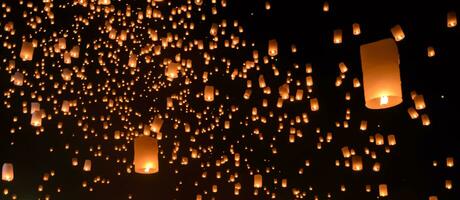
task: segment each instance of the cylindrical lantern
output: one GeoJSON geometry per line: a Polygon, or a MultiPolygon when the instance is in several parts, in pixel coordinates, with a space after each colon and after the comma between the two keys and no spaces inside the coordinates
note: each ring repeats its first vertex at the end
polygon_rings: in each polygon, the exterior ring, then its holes
{"type": "Polygon", "coordinates": [[[265,88],[266,87],[266,83],[263,75],[261,74],[258,79],[260,89],[261,88],[265,88]]]}
{"type": "Polygon", "coordinates": [[[379,187],[379,195],[380,197],[384,197],[388,196],[388,192],[387,185],[385,184],[380,184],[379,187]]]}
{"type": "Polygon", "coordinates": [[[454,11],[450,11],[449,13],[448,11],[447,18],[447,24],[448,28],[452,28],[456,26],[457,26],[457,21],[456,12],[454,11]]]}
{"type": "Polygon", "coordinates": [[[42,112],[40,111],[34,111],[36,112],[32,113],[31,120],[31,125],[35,127],[40,127],[42,124],[42,112]]]}
{"type": "Polygon", "coordinates": [[[426,108],[426,106],[423,95],[416,95],[414,98],[415,107],[417,110],[421,110],[425,108],[426,108]]]}
{"type": "Polygon", "coordinates": [[[210,86],[206,85],[204,91],[204,100],[208,102],[210,102],[214,101],[214,86],[210,86]]]}
{"type": "Polygon", "coordinates": [[[391,31],[392,33],[394,38],[396,41],[400,41],[404,39],[405,37],[405,35],[403,31],[401,26],[399,25],[397,25],[393,27],[392,26],[391,31]]]}
{"type": "Polygon", "coordinates": [[[34,49],[34,47],[32,43],[30,42],[23,42],[20,53],[20,58],[24,61],[31,61],[33,57],[34,49]]]}
{"type": "Polygon", "coordinates": [[[285,100],[289,98],[289,85],[286,83],[282,85],[279,88],[279,94],[281,98],[281,99],[285,100]]]}
{"type": "Polygon", "coordinates": [[[452,157],[447,157],[446,160],[446,166],[450,168],[454,166],[454,158],[452,157]]]}
{"type": "Polygon", "coordinates": [[[378,133],[374,135],[375,139],[375,144],[378,145],[384,145],[384,139],[383,135],[382,135],[378,133]]]}
{"type": "Polygon", "coordinates": [[[158,144],[156,139],[149,136],[138,136],[134,141],[134,164],[136,173],[145,174],[151,174],[159,172],[158,153],[158,144]]]}
{"type": "Polygon", "coordinates": [[[165,74],[168,80],[172,81],[174,79],[178,77],[178,71],[179,73],[180,64],[178,63],[172,62],[168,64],[165,70],[165,74]]]}
{"type": "Polygon", "coordinates": [[[341,44],[342,42],[342,30],[340,29],[336,29],[335,31],[334,29],[333,36],[333,43],[336,44],[341,44]]]}
{"type": "Polygon", "coordinates": [[[419,117],[419,115],[415,108],[411,107],[408,109],[409,116],[410,114],[411,119],[415,119],[419,117]]]}
{"type": "Polygon", "coordinates": [[[2,180],[5,181],[9,182],[13,180],[14,178],[14,173],[13,164],[9,163],[4,163],[2,167],[2,180]]]}
{"type": "Polygon", "coordinates": [[[319,110],[319,106],[318,99],[316,98],[311,98],[310,101],[310,105],[311,111],[317,111],[319,110]]]}
{"type": "Polygon", "coordinates": [[[363,167],[362,157],[360,156],[354,155],[356,156],[352,156],[352,167],[353,171],[362,171],[363,167]]]}
{"type": "Polygon", "coordinates": [[[353,35],[360,35],[361,33],[360,24],[358,23],[354,23],[352,26],[353,31],[353,35]]]}
{"type": "Polygon", "coordinates": [[[15,72],[15,74],[11,76],[11,79],[10,79],[16,87],[17,86],[22,86],[24,82],[24,75],[20,72],[15,72]]]}
{"type": "Polygon", "coordinates": [[[421,115],[422,123],[424,126],[429,126],[431,122],[430,121],[429,116],[427,114],[423,114],[421,115]]]}
{"type": "Polygon", "coordinates": [[[91,160],[85,160],[83,168],[83,171],[91,171],[91,160]]]}
{"type": "Polygon", "coordinates": [[[402,93],[399,66],[399,56],[398,49],[394,40],[392,39],[386,39],[363,45],[360,48],[362,67],[365,101],[366,107],[370,109],[382,109],[396,106],[402,102],[402,93]]]}
{"type": "Polygon", "coordinates": [[[388,142],[389,145],[392,146],[396,145],[396,139],[395,135],[392,134],[387,136],[388,142]]]}
{"type": "Polygon", "coordinates": [[[254,175],[254,188],[262,188],[262,176],[261,174],[258,174],[254,175]]]}
{"type": "Polygon", "coordinates": [[[276,56],[278,53],[278,45],[276,40],[274,39],[270,40],[269,39],[268,50],[268,55],[274,57],[272,56],[276,56]]]}

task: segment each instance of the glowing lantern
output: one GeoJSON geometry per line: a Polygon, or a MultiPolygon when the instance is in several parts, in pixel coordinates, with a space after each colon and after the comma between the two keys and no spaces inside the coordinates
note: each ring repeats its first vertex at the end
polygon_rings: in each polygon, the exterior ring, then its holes
{"type": "Polygon", "coordinates": [[[353,35],[360,35],[361,33],[360,24],[358,23],[353,23],[352,27],[353,31],[353,35]]]}
{"type": "Polygon", "coordinates": [[[142,174],[151,174],[159,172],[158,155],[158,145],[157,140],[151,137],[147,136],[138,136],[134,141],[134,158],[135,172],[142,174]]]}
{"type": "Polygon", "coordinates": [[[438,200],[437,196],[429,196],[429,200],[438,200]]]}
{"type": "Polygon", "coordinates": [[[9,182],[13,180],[14,178],[14,173],[13,164],[9,163],[4,163],[2,166],[2,180],[5,181],[9,182]]]}
{"type": "Polygon", "coordinates": [[[24,61],[31,61],[33,57],[34,49],[34,47],[32,43],[30,42],[23,42],[20,53],[20,58],[24,61]]]}
{"type": "Polygon", "coordinates": [[[447,157],[446,160],[446,166],[450,168],[454,166],[454,158],[452,157],[447,157]]]}
{"type": "Polygon", "coordinates": [[[452,28],[456,26],[457,26],[457,21],[456,12],[452,11],[451,11],[447,13],[447,26],[448,28],[452,28]]]}
{"type": "Polygon", "coordinates": [[[380,164],[381,163],[377,162],[373,165],[373,171],[375,172],[379,172],[380,170],[380,164]]]}
{"type": "Polygon", "coordinates": [[[24,81],[24,75],[20,72],[15,72],[15,74],[11,76],[11,79],[10,79],[16,87],[17,86],[22,86],[24,81]]]}
{"type": "Polygon", "coordinates": [[[61,77],[64,79],[62,80],[69,81],[70,81],[72,77],[73,72],[71,72],[73,71],[67,68],[65,68],[62,70],[61,77]]]}
{"type": "Polygon", "coordinates": [[[168,80],[172,81],[174,79],[178,77],[178,73],[180,68],[180,65],[181,64],[172,62],[168,64],[165,70],[165,74],[168,80]]]}
{"type": "Polygon", "coordinates": [[[112,0],[98,0],[98,4],[101,5],[110,5],[111,1],[112,0]]]}
{"type": "Polygon", "coordinates": [[[411,119],[415,119],[419,117],[419,115],[415,108],[411,107],[408,109],[409,116],[410,114],[411,119]]]}
{"type": "Polygon", "coordinates": [[[427,48],[427,56],[430,57],[434,57],[435,56],[435,52],[434,48],[430,46],[430,47],[427,48]]]}
{"type": "Polygon", "coordinates": [[[307,76],[306,79],[306,85],[310,87],[311,86],[313,86],[313,80],[312,76],[307,76]]]}
{"type": "Polygon", "coordinates": [[[376,134],[375,135],[375,141],[376,145],[384,145],[384,139],[383,135],[382,135],[378,133],[376,134]]]}
{"type": "Polygon", "coordinates": [[[339,64],[339,68],[341,73],[345,73],[349,70],[348,69],[344,62],[340,62],[339,64]]]}
{"type": "Polygon", "coordinates": [[[345,147],[341,148],[342,153],[344,158],[349,158],[351,154],[350,153],[349,149],[346,145],[345,147]]]}
{"type": "Polygon", "coordinates": [[[392,146],[396,145],[396,140],[395,135],[391,135],[393,134],[387,136],[388,142],[389,145],[392,146]]]}
{"type": "Polygon", "coordinates": [[[40,127],[42,124],[42,112],[40,111],[36,111],[32,113],[31,122],[30,122],[32,126],[36,127],[40,127]]]}
{"type": "Polygon", "coordinates": [[[260,75],[259,76],[258,80],[259,84],[260,89],[261,88],[265,88],[266,86],[265,80],[263,75],[262,74],[260,75]]]}
{"type": "Polygon", "coordinates": [[[334,29],[333,36],[333,43],[336,44],[341,44],[342,42],[342,30],[340,29],[336,29],[335,31],[334,29]]]}
{"type": "Polygon", "coordinates": [[[355,156],[357,155],[353,156],[352,157],[352,167],[353,171],[362,171],[363,167],[362,158],[361,156],[355,156]]]}
{"type": "Polygon", "coordinates": [[[87,160],[89,159],[85,160],[83,168],[83,172],[84,171],[88,172],[91,171],[91,160],[87,160]]]}
{"type": "Polygon", "coordinates": [[[325,3],[324,1],[323,8],[323,12],[328,12],[330,8],[329,5],[330,4],[326,1],[325,3]]]}
{"type": "Polygon", "coordinates": [[[70,51],[70,56],[73,58],[79,58],[80,48],[79,46],[74,46],[70,51]]]}
{"type": "Polygon", "coordinates": [[[262,188],[262,176],[261,174],[258,174],[254,175],[254,188],[262,188]]]}
{"type": "Polygon", "coordinates": [[[428,115],[427,114],[423,114],[421,115],[422,123],[424,126],[429,126],[430,124],[430,120],[428,115]]]}
{"type": "Polygon", "coordinates": [[[218,29],[218,25],[214,23],[213,23],[210,30],[210,35],[215,36],[217,35],[218,29]]]}
{"type": "Polygon", "coordinates": [[[452,180],[445,180],[445,187],[446,189],[451,190],[452,188],[452,180]]]}
{"type": "Polygon", "coordinates": [[[310,105],[311,111],[318,111],[319,109],[319,105],[318,100],[317,98],[313,98],[311,99],[310,100],[310,105]]]}
{"type": "Polygon", "coordinates": [[[361,85],[361,84],[358,78],[354,78],[353,81],[353,87],[356,88],[360,87],[361,85]]]}
{"type": "Polygon", "coordinates": [[[285,188],[287,187],[287,179],[282,179],[282,187],[285,188]]]}
{"type": "Polygon", "coordinates": [[[279,94],[281,98],[282,99],[284,100],[289,99],[289,85],[286,83],[282,85],[279,88],[279,94]]]}
{"type": "Polygon", "coordinates": [[[402,94],[399,67],[399,56],[396,44],[393,39],[385,39],[379,41],[363,45],[360,47],[363,76],[364,90],[366,107],[370,109],[382,109],[396,106],[402,102],[402,94]]]}
{"type": "Polygon", "coordinates": [[[269,39],[268,48],[268,55],[274,57],[272,56],[276,56],[278,53],[278,45],[276,40],[274,39],[270,40],[269,39]]]}
{"type": "Polygon", "coordinates": [[[161,128],[163,124],[163,119],[162,119],[157,116],[153,119],[155,120],[151,123],[151,130],[156,133],[160,132],[161,128]]]}
{"type": "Polygon", "coordinates": [[[128,66],[134,68],[137,66],[137,55],[135,54],[130,54],[128,62],[128,66]]]}
{"type": "Polygon", "coordinates": [[[415,107],[417,110],[421,110],[425,108],[426,108],[426,106],[423,95],[416,95],[414,98],[415,107]]]}
{"type": "Polygon", "coordinates": [[[388,196],[388,192],[387,185],[385,184],[380,184],[379,187],[379,195],[380,197],[384,197],[388,196]]]}
{"type": "Polygon", "coordinates": [[[61,107],[61,111],[65,113],[69,112],[70,104],[70,102],[66,100],[65,99],[62,103],[61,107]]]}
{"type": "Polygon", "coordinates": [[[204,91],[204,99],[206,102],[210,102],[214,101],[214,86],[210,86],[206,85],[204,91]]]}
{"type": "Polygon", "coordinates": [[[396,41],[400,41],[404,39],[405,35],[403,31],[401,26],[399,25],[397,25],[393,27],[392,26],[391,31],[392,33],[394,38],[396,41]]]}

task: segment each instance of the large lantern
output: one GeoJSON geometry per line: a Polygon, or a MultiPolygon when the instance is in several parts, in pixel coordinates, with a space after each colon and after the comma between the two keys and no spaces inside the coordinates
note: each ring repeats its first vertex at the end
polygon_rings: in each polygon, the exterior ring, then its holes
{"type": "Polygon", "coordinates": [[[159,172],[158,155],[158,144],[156,139],[149,136],[140,136],[135,139],[134,144],[134,164],[136,173],[145,174],[151,174],[159,172]]]}
{"type": "Polygon", "coordinates": [[[360,48],[362,66],[365,103],[367,108],[372,109],[383,109],[395,106],[402,102],[402,95],[399,66],[399,55],[396,43],[393,39],[384,39],[379,41],[363,45],[360,48]]]}

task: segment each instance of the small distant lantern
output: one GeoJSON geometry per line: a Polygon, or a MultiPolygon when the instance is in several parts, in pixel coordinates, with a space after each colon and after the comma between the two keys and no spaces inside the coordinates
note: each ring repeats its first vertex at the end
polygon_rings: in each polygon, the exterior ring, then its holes
{"type": "Polygon", "coordinates": [[[363,167],[362,157],[360,156],[354,155],[356,156],[352,156],[352,167],[353,171],[362,171],[363,167]]]}
{"type": "Polygon", "coordinates": [[[379,195],[380,197],[384,197],[388,196],[388,192],[387,185],[385,184],[380,184],[379,187],[379,195]]]}
{"type": "Polygon", "coordinates": [[[22,86],[24,82],[24,75],[20,72],[14,72],[16,73],[12,75],[10,80],[12,81],[15,86],[22,86]]]}
{"type": "Polygon", "coordinates": [[[128,62],[128,66],[132,68],[135,68],[137,65],[137,55],[135,54],[130,54],[128,62]]]}
{"type": "Polygon", "coordinates": [[[448,28],[452,28],[457,26],[457,18],[456,13],[455,11],[451,11],[447,13],[447,26],[448,28]]]}
{"type": "Polygon", "coordinates": [[[336,44],[341,44],[342,42],[342,30],[340,29],[336,29],[335,31],[334,29],[333,36],[333,43],[336,44]]]}
{"type": "Polygon", "coordinates": [[[426,114],[422,114],[421,117],[422,121],[422,125],[425,126],[429,126],[431,123],[428,115],[426,114]]]}
{"type": "Polygon", "coordinates": [[[452,157],[447,157],[446,160],[446,166],[450,168],[454,167],[454,158],[452,157]]]}
{"type": "Polygon", "coordinates": [[[64,81],[70,81],[72,77],[73,72],[71,72],[73,71],[67,68],[65,68],[62,70],[61,77],[62,77],[64,81]]]}
{"type": "Polygon", "coordinates": [[[419,115],[415,108],[411,107],[409,109],[408,107],[408,112],[411,118],[411,119],[415,119],[419,117],[419,115]]]}
{"type": "Polygon", "coordinates": [[[353,31],[353,35],[354,35],[356,36],[361,34],[360,24],[358,23],[353,23],[352,27],[353,31]]]}
{"type": "Polygon", "coordinates": [[[34,49],[34,47],[32,43],[30,42],[23,42],[20,53],[20,58],[24,61],[31,61],[33,57],[34,49]]]}
{"type": "Polygon", "coordinates": [[[405,35],[401,26],[399,25],[397,25],[393,27],[392,26],[391,31],[392,33],[394,38],[396,41],[400,41],[404,39],[405,37],[405,35]]]}
{"type": "Polygon", "coordinates": [[[365,103],[367,108],[372,109],[383,109],[395,106],[402,102],[402,93],[400,76],[399,65],[399,53],[396,44],[393,39],[385,39],[379,41],[367,44],[361,46],[361,57],[363,76],[365,103]]]}
{"type": "Polygon", "coordinates": [[[389,145],[392,146],[396,145],[396,139],[395,135],[392,134],[387,136],[388,142],[389,145]]]}
{"type": "Polygon", "coordinates": [[[281,98],[282,99],[284,100],[289,99],[289,85],[286,83],[282,85],[279,88],[279,94],[281,98]]]}
{"type": "Polygon", "coordinates": [[[427,56],[430,57],[434,57],[435,56],[435,52],[434,48],[430,46],[430,47],[427,48],[427,56]]]}
{"type": "Polygon", "coordinates": [[[91,160],[86,159],[84,162],[83,171],[89,172],[90,170],[91,172],[92,165],[91,160]]]}
{"type": "Polygon", "coordinates": [[[180,68],[180,65],[181,64],[172,62],[168,64],[165,70],[165,74],[168,80],[172,81],[174,79],[178,77],[178,73],[180,68]]]}
{"type": "Polygon", "coordinates": [[[426,108],[425,100],[424,99],[423,95],[416,95],[414,98],[415,107],[417,110],[421,110],[426,108]]]}
{"type": "Polygon", "coordinates": [[[310,101],[310,105],[311,111],[317,111],[319,110],[319,106],[318,99],[316,98],[311,98],[310,101]]]}

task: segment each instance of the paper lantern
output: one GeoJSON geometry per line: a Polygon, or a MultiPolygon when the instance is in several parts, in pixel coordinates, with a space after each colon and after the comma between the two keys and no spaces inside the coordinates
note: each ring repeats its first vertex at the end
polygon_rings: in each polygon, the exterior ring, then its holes
{"type": "Polygon", "coordinates": [[[353,81],[353,87],[356,88],[360,87],[361,85],[361,84],[358,78],[354,78],[353,81]]]}
{"type": "Polygon", "coordinates": [[[316,98],[311,98],[310,101],[310,105],[311,111],[317,111],[319,110],[319,106],[318,99],[316,98]]]}
{"type": "Polygon", "coordinates": [[[287,179],[282,179],[282,187],[285,188],[287,187],[287,179]]]}
{"type": "Polygon", "coordinates": [[[457,20],[456,13],[455,11],[451,11],[447,13],[447,26],[448,28],[452,28],[457,26],[457,20]]]}
{"type": "Polygon", "coordinates": [[[151,130],[156,133],[160,132],[161,128],[163,124],[163,119],[157,116],[156,116],[150,126],[151,126],[151,130]]]}
{"type": "Polygon", "coordinates": [[[70,51],[70,56],[73,58],[79,58],[80,48],[79,46],[74,46],[70,51]]]}
{"type": "Polygon", "coordinates": [[[341,73],[345,73],[349,70],[348,69],[344,62],[340,62],[339,65],[339,69],[341,73]]]}
{"type": "Polygon", "coordinates": [[[206,85],[204,91],[204,99],[206,102],[210,102],[214,101],[214,86],[210,86],[206,85]]]}
{"type": "Polygon", "coordinates": [[[435,52],[434,48],[430,46],[430,47],[427,48],[427,56],[430,57],[434,57],[435,56],[435,52]]]}
{"type": "Polygon", "coordinates": [[[254,188],[262,188],[262,176],[261,174],[258,174],[254,175],[254,188]]]}
{"type": "Polygon", "coordinates": [[[32,126],[36,127],[40,127],[42,124],[42,112],[40,111],[36,111],[32,113],[31,120],[30,122],[32,126]]]}
{"type": "Polygon", "coordinates": [[[438,200],[438,197],[436,196],[429,196],[429,200],[438,200]]]}
{"type": "Polygon", "coordinates": [[[375,144],[378,145],[384,145],[384,139],[383,135],[382,135],[378,133],[374,135],[375,139],[375,144]]]}
{"type": "Polygon", "coordinates": [[[396,145],[396,139],[395,135],[392,134],[387,136],[389,146],[393,146],[396,145]]]}
{"type": "Polygon", "coordinates": [[[362,157],[360,156],[355,156],[357,155],[353,156],[352,157],[352,167],[353,171],[362,171],[363,167],[362,157]]]}
{"type": "Polygon", "coordinates": [[[421,110],[426,108],[426,106],[423,95],[417,95],[414,97],[414,101],[415,107],[417,110],[421,110]]]}
{"type": "Polygon", "coordinates": [[[61,111],[65,113],[69,112],[70,104],[70,102],[66,100],[65,99],[62,103],[61,107],[61,111]]]}
{"type": "Polygon", "coordinates": [[[2,180],[5,181],[9,182],[13,180],[14,178],[14,173],[13,164],[9,163],[4,163],[2,166],[2,180]]]}
{"type": "Polygon", "coordinates": [[[446,160],[446,166],[450,168],[453,167],[454,167],[454,158],[452,157],[447,157],[446,160]]]}
{"type": "Polygon", "coordinates": [[[73,71],[67,68],[64,68],[62,71],[61,76],[64,81],[70,81],[72,77],[73,72],[71,72],[73,71]]]}
{"type": "Polygon", "coordinates": [[[379,172],[381,167],[380,168],[380,164],[381,163],[377,162],[373,165],[373,171],[375,172],[379,172]]]}
{"type": "Polygon", "coordinates": [[[356,36],[361,34],[360,24],[356,23],[353,23],[352,27],[353,31],[353,35],[354,35],[356,36]]]}
{"type": "Polygon", "coordinates": [[[312,76],[307,76],[306,79],[306,84],[308,87],[313,86],[313,80],[312,76]]]}
{"type": "Polygon", "coordinates": [[[98,4],[101,5],[110,5],[111,4],[111,0],[98,0],[98,4]]]}
{"type": "Polygon", "coordinates": [[[393,39],[386,39],[363,45],[360,48],[363,78],[365,101],[366,107],[370,109],[380,109],[389,108],[397,105],[402,102],[402,93],[399,66],[399,56],[397,46],[393,39]]]}
{"type": "Polygon", "coordinates": [[[178,77],[178,73],[180,68],[180,65],[181,64],[172,62],[168,64],[165,70],[165,75],[169,81],[171,81],[176,78],[178,77]]]}
{"type": "Polygon", "coordinates": [[[260,75],[259,76],[258,80],[259,84],[260,89],[261,88],[265,88],[266,86],[265,80],[263,75],[262,74],[260,75]]]}
{"type": "Polygon", "coordinates": [[[445,181],[445,187],[446,189],[451,190],[452,188],[452,180],[448,180],[450,179],[446,180],[445,181]]]}
{"type": "Polygon", "coordinates": [[[341,44],[342,42],[342,30],[340,29],[336,29],[335,31],[334,29],[333,36],[333,43],[336,44],[341,44]]]}
{"type": "Polygon", "coordinates": [[[289,85],[286,83],[282,85],[279,88],[279,94],[281,98],[282,99],[284,100],[289,99],[289,85]]]}
{"type": "Polygon", "coordinates": [[[341,148],[342,154],[344,158],[349,158],[351,155],[348,147],[346,146],[341,148]]]}
{"type": "Polygon", "coordinates": [[[84,161],[83,171],[89,172],[90,170],[91,172],[92,165],[91,160],[88,160],[88,159],[84,161]]]}
{"type": "Polygon", "coordinates": [[[411,118],[411,119],[415,119],[419,117],[419,115],[415,108],[411,107],[409,109],[408,107],[408,112],[411,118]]]}
{"type": "Polygon", "coordinates": [[[137,55],[135,54],[130,54],[129,56],[128,65],[129,67],[134,68],[137,66],[137,55]]]}
{"type": "Polygon", "coordinates": [[[24,75],[20,72],[15,72],[11,77],[11,79],[10,79],[16,87],[17,86],[22,86],[24,82],[24,75]]]}
{"type": "Polygon", "coordinates": [[[269,39],[268,48],[268,55],[274,57],[272,56],[276,56],[278,53],[278,45],[276,40],[274,39],[270,40],[269,39]]]}
{"type": "Polygon", "coordinates": [[[429,126],[431,122],[430,121],[429,116],[426,114],[422,114],[421,117],[422,121],[422,125],[425,126],[429,126]]]}
{"type": "Polygon", "coordinates": [[[325,3],[324,1],[323,8],[323,12],[328,12],[330,8],[329,5],[330,4],[326,1],[325,3]]]}
{"type": "Polygon", "coordinates": [[[134,141],[134,164],[136,173],[145,174],[151,174],[159,172],[158,153],[158,144],[156,139],[149,136],[142,136],[137,137],[134,141]]]}
{"type": "Polygon", "coordinates": [[[403,31],[401,26],[399,25],[397,25],[391,28],[391,33],[392,33],[394,38],[396,41],[400,41],[404,39],[405,37],[405,35],[403,31]]]}
{"type": "Polygon", "coordinates": [[[380,197],[384,197],[388,196],[388,192],[387,185],[385,184],[380,184],[379,187],[379,195],[380,197]]]}
{"type": "Polygon", "coordinates": [[[30,42],[23,42],[20,53],[20,58],[24,61],[31,61],[33,57],[34,49],[34,47],[32,43],[30,42]]]}

